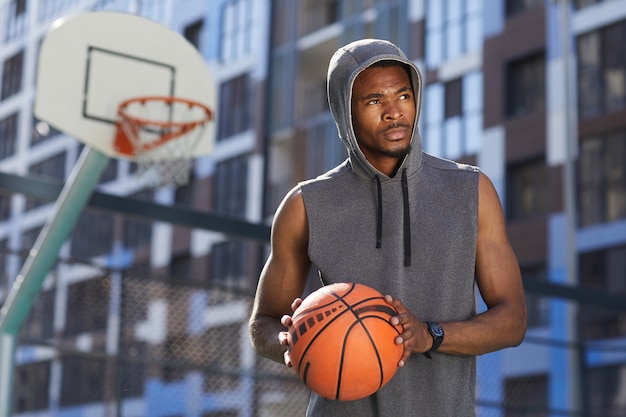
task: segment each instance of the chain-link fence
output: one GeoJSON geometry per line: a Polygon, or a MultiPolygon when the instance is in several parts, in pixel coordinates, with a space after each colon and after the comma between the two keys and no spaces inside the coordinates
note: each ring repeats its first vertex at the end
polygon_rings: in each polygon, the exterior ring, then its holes
{"type": "MultiPolygon", "coordinates": [[[[101,257],[87,263],[62,258],[47,279],[21,332],[14,377],[14,415],[64,415],[67,411],[87,415],[137,417],[209,416],[214,417],[259,417],[303,416],[308,400],[308,392],[290,369],[257,356],[250,345],[247,326],[258,265],[234,271],[249,277],[250,285],[235,285],[236,280],[210,281],[202,277],[216,272],[217,260],[198,277],[198,266],[174,259],[168,267],[157,269],[140,267],[129,261],[125,267],[113,268],[100,266],[107,263],[101,257]]],[[[526,339],[521,346],[478,357],[477,412],[478,417],[504,416],[508,417],[573,416],[614,417],[626,415],[626,314],[624,310],[587,305],[531,292],[528,296],[531,321],[526,339]]],[[[26,253],[5,248],[0,255],[2,266],[23,264],[26,253]]],[[[221,257],[228,257],[229,251],[221,251],[214,245],[221,257]]],[[[181,229],[174,239],[192,232],[181,229]]],[[[261,244],[251,244],[252,252],[260,250],[261,244]]],[[[219,271],[230,270],[220,266],[219,271]]]]}

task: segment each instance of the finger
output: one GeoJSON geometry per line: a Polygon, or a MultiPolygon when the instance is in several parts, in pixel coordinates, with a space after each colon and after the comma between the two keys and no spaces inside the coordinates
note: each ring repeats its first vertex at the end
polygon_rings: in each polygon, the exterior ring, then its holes
{"type": "Polygon", "coordinates": [[[294,311],[301,305],[302,301],[302,299],[300,298],[295,298],[291,305],[292,311],[294,311]]]}
{"type": "Polygon", "coordinates": [[[289,367],[290,368],[293,366],[290,358],[290,354],[288,350],[286,351],[285,351],[283,355],[284,355],[284,361],[285,365],[289,367]]]}
{"type": "Polygon", "coordinates": [[[288,338],[288,333],[286,332],[280,332],[278,336],[279,342],[282,346],[287,346],[289,345],[288,338]]]}
{"type": "Polygon", "coordinates": [[[283,315],[281,318],[281,322],[285,327],[289,327],[291,326],[293,322],[291,316],[287,315],[283,315]]]}

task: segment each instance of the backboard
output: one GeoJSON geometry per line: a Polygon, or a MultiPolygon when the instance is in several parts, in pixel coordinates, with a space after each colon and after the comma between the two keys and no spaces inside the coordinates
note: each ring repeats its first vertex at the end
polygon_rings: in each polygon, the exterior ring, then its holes
{"type": "MultiPolygon", "coordinates": [[[[43,40],[39,55],[37,74],[37,89],[34,111],[37,117],[91,147],[111,157],[129,157],[116,150],[114,144],[118,105],[125,100],[143,96],[157,96],[178,97],[202,103],[215,112],[216,100],[215,85],[204,59],[193,45],[178,33],[146,18],[124,13],[99,11],[82,14],[57,21],[43,40]]],[[[194,158],[211,152],[214,135],[214,124],[210,123],[192,154],[194,158]]]]}

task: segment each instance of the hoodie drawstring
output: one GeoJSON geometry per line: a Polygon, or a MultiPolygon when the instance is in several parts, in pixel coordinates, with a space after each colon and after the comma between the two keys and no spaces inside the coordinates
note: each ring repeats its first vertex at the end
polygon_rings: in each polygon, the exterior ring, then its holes
{"type": "MultiPolygon", "coordinates": [[[[408,181],[405,167],[402,172],[402,178],[401,182],[402,186],[403,204],[403,219],[404,261],[404,266],[407,267],[411,265],[411,241],[410,218],[410,212],[408,194],[408,181]]],[[[382,234],[382,221],[383,217],[382,212],[382,191],[380,179],[376,174],[377,196],[376,231],[376,248],[381,248],[382,234]]]]}
{"type": "Polygon", "coordinates": [[[406,173],[406,168],[404,168],[402,172],[402,188],[403,196],[404,218],[404,266],[407,267],[411,265],[411,241],[410,218],[410,211],[408,199],[408,181],[406,173]]]}
{"type": "Polygon", "coordinates": [[[377,200],[376,237],[376,248],[381,248],[382,232],[382,192],[380,179],[378,175],[375,176],[377,187],[377,200]]]}

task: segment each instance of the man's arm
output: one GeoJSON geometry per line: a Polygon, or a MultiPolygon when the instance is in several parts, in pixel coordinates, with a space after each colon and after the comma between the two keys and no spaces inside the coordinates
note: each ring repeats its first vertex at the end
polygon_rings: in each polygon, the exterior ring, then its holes
{"type": "Polygon", "coordinates": [[[302,297],[310,267],[310,262],[307,251],[308,247],[308,227],[305,208],[300,190],[296,188],[284,199],[276,213],[272,227],[271,246],[271,252],[261,273],[249,323],[249,331],[252,344],[257,353],[264,357],[283,363],[287,344],[279,342],[279,334],[287,330],[281,322],[283,315],[292,315],[292,304],[295,298],[302,297]]]}
{"type": "Polygon", "coordinates": [[[498,196],[491,182],[485,175],[481,174],[479,182],[479,210],[476,267],[476,277],[481,296],[487,307],[486,311],[465,322],[441,324],[446,334],[445,340],[439,350],[448,353],[476,355],[518,345],[522,342],[526,330],[527,320],[525,298],[519,265],[507,237],[504,217],[498,196]]]}
{"type": "MultiPolygon", "coordinates": [[[[515,255],[508,240],[504,218],[498,195],[490,180],[481,172],[479,182],[479,208],[476,262],[476,281],[487,310],[466,321],[452,322],[441,322],[445,335],[444,340],[437,351],[445,353],[467,355],[478,355],[521,344],[525,333],[527,321],[525,299],[519,266],[515,255]]],[[[405,330],[402,336],[397,339],[397,343],[405,343],[405,355],[401,361],[406,361],[411,353],[421,353],[429,350],[432,345],[432,339],[425,324],[413,316],[399,300],[395,300],[387,299],[400,311],[397,321],[403,325],[405,330]]]]}

